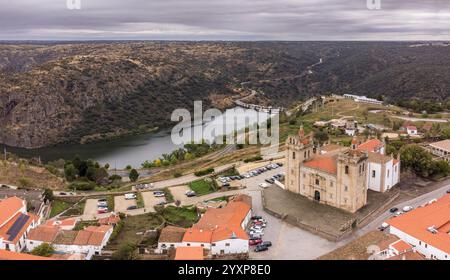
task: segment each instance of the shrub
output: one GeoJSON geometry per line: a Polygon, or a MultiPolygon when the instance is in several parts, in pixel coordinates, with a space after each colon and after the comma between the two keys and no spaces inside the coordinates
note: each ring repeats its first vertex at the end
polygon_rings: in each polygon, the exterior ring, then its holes
{"type": "Polygon", "coordinates": [[[253,157],[244,159],[245,164],[246,163],[258,161],[264,159],[260,156],[257,156],[253,157]]]}
{"type": "Polygon", "coordinates": [[[94,190],[96,186],[96,184],[92,182],[84,182],[78,181],[70,184],[68,188],[72,190],[79,191],[87,191],[94,190]]]}
{"type": "Polygon", "coordinates": [[[214,172],[214,168],[207,168],[207,169],[196,171],[194,174],[199,177],[202,176],[213,173],[214,172]]]}

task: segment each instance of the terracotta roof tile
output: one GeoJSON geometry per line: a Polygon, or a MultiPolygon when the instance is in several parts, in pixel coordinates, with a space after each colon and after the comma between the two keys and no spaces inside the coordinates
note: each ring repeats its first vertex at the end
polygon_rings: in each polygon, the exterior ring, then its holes
{"type": "Polygon", "coordinates": [[[337,157],[336,155],[332,155],[328,156],[326,153],[326,155],[313,157],[313,159],[304,163],[304,166],[314,169],[316,169],[332,174],[337,174],[337,157]]]}
{"type": "Polygon", "coordinates": [[[0,249],[0,260],[46,260],[55,260],[52,258],[44,257],[32,255],[30,254],[20,253],[4,250],[0,249]]]}
{"type": "Polygon", "coordinates": [[[25,205],[25,201],[17,197],[11,197],[0,201],[0,227],[4,224],[10,219],[25,205]]]}
{"type": "Polygon", "coordinates": [[[203,260],[204,258],[203,248],[201,247],[177,247],[176,249],[175,260],[203,260]]]}
{"type": "Polygon", "coordinates": [[[362,151],[373,152],[378,152],[378,149],[382,148],[384,145],[380,140],[376,139],[371,139],[359,145],[357,149],[362,151]]]}
{"type": "Polygon", "coordinates": [[[450,254],[450,236],[448,233],[450,221],[450,194],[447,195],[428,205],[421,207],[415,209],[398,217],[395,217],[385,222],[411,236],[445,252],[450,254]],[[426,229],[433,227],[436,229],[436,233],[432,233],[426,229]]]}
{"type": "Polygon", "coordinates": [[[28,239],[37,241],[48,242],[53,242],[53,241],[56,237],[59,231],[58,227],[52,226],[42,225],[32,229],[31,229],[28,235],[28,239]]]}

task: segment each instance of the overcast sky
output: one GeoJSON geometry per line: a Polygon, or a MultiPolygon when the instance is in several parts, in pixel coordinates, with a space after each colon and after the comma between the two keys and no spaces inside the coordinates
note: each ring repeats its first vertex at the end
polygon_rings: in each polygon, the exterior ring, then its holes
{"type": "Polygon", "coordinates": [[[81,0],[81,10],[71,10],[67,8],[67,0],[0,0],[0,40],[50,40],[61,39],[68,40],[91,39],[147,39],[194,40],[450,40],[450,0],[381,0],[381,10],[368,9],[366,0],[125,0],[81,0]]]}

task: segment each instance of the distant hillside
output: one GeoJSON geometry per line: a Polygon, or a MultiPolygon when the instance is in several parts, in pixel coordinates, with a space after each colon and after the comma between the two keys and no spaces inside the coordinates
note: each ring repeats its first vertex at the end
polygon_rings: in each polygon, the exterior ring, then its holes
{"type": "Polygon", "coordinates": [[[449,96],[450,78],[447,74],[449,69],[450,47],[432,46],[411,47],[406,43],[348,43],[310,42],[299,43],[281,42],[230,43],[146,42],[128,43],[112,43],[44,45],[0,45],[0,143],[20,147],[33,148],[69,142],[79,142],[89,136],[117,135],[128,132],[144,131],[151,128],[171,125],[170,114],[176,108],[192,109],[194,100],[203,100],[206,107],[217,105],[214,101],[234,95],[241,82],[250,82],[248,86],[263,90],[269,100],[276,104],[288,106],[294,101],[313,95],[332,93],[352,93],[384,98],[394,102],[414,98],[421,100],[445,101],[449,96]],[[312,73],[306,73],[307,67],[318,62],[321,57],[325,62],[312,68],[312,73]]]}

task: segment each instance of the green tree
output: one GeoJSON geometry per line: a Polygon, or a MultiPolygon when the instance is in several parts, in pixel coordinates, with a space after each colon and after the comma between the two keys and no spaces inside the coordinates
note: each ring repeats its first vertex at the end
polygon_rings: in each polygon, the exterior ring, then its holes
{"type": "Polygon", "coordinates": [[[74,181],[77,175],[78,175],[78,171],[74,165],[75,164],[69,163],[71,164],[67,164],[64,168],[64,173],[66,180],[70,182],[74,181]]]}
{"type": "Polygon", "coordinates": [[[126,168],[126,170],[131,170],[132,168],[132,166],[131,165],[127,165],[126,168]]]}
{"type": "Polygon", "coordinates": [[[136,250],[137,247],[136,244],[130,243],[121,244],[117,251],[113,253],[112,258],[112,259],[117,260],[136,260],[138,257],[136,250]]]}
{"type": "Polygon", "coordinates": [[[137,181],[138,177],[139,179],[139,174],[136,169],[132,169],[129,174],[129,179],[133,182],[137,181]]]}
{"type": "Polygon", "coordinates": [[[318,142],[322,144],[323,143],[327,141],[328,141],[329,137],[327,133],[323,131],[320,130],[314,133],[314,137],[318,142]]]}
{"type": "Polygon", "coordinates": [[[412,143],[411,145],[407,145],[401,148],[400,152],[402,161],[402,166],[409,169],[417,174],[421,176],[428,177],[433,173],[432,166],[432,158],[431,154],[421,147],[412,143]]]}
{"type": "Polygon", "coordinates": [[[45,257],[49,257],[54,253],[54,249],[50,244],[46,243],[42,243],[42,244],[33,249],[31,252],[32,255],[40,256],[45,257]]]}
{"type": "Polygon", "coordinates": [[[104,166],[104,167],[107,171],[110,167],[109,163],[106,163],[104,166]]]}
{"type": "Polygon", "coordinates": [[[46,188],[45,190],[44,188],[44,192],[43,194],[44,200],[49,201],[49,202],[53,201],[54,197],[53,192],[52,190],[46,188]]]}

